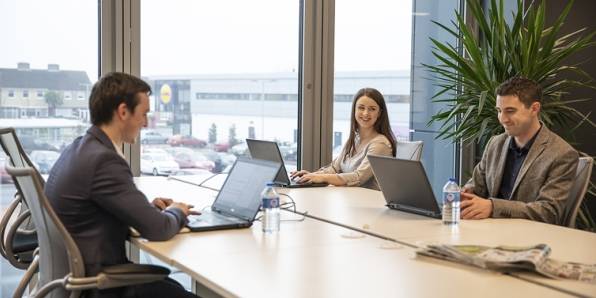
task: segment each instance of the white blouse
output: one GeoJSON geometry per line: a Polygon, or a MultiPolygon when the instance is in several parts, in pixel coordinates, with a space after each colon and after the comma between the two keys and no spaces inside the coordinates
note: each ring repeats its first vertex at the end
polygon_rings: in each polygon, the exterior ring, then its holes
{"type": "Polygon", "coordinates": [[[368,154],[387,156],[392,156],[392,147],[390,141],[384,135],[380,134],[371,140],[365,145],[360,143],[360,139],[356,136],[356,151],[353,156],[347,157],[344,159],[347,149],[345,144],[340,155],[328,166],[319,169],[316,173],[327,174],[337,174],[345,182],[347,186],[359,186],[372,189],[379,190],[378,184],[373,175],[372,169],[367,157],[368,154]]]}

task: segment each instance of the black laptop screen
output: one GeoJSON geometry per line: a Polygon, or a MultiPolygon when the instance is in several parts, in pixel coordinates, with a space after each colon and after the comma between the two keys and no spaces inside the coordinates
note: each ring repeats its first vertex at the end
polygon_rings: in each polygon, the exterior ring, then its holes
{"type": "Polygon", "coordinates": [[[285,168],[281,154],[277,143],[270,141],[247,139],[247,145],[249,149],[251,157],[254,159],[266,160],[276,162],[282,165],[274,181],[274,182],[282,184],[289,185],[290,183],[287,172],[285,168]]]}
{"type": "Polygon", "coordinates": [[[213,209],[231,215],[248,220],[253,220],[257,213],[261,202],[260,194],[264,188],[267,182],[272,181],[279,170],[280,164],[272,162],[259,160],[251,160],[239,158],[234,165],[219,193],[213,205],[213,209]]]}

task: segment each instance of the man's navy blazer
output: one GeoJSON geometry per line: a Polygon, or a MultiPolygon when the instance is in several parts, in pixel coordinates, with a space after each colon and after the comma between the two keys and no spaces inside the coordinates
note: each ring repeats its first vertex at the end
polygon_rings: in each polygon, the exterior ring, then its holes
{"type": "Polygon", "coordinates": [[[127,163],[117,152],[112,141],[99,127],[92,126],[84,136],[78,138],[64,150],[52,169],[45,185],[45,193],[58,216],[73,238],[82,254],[88,275],[96,274],[102,267],[128,262],[125,255],[125,242],[129,233],[129,227],[133,227],[149,240],[166,240],[174,236],[187,221],[181,209],[175,208],[169,209],[162,212],[151,204],[142,192],[138,190],[133,182],[133,176],[127,163]]]}

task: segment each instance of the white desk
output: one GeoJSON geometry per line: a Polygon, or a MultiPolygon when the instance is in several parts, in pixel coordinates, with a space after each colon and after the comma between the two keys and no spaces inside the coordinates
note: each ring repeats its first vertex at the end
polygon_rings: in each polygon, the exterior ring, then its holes
{"type": "MultiPolygon", "coordinates": [[[[413,249],[371,236],[353,238],[359,234],[342,227],[307,218],[304,222],[282,222],[280,233],[276,236],[262,235],[258,221],[249,229],[180,234],[166,242],[149,242],[138,238],[132,240],[134,244],[165,262],[179,268],[190,275],[200,285],[200,289],[209,288],[206,294],[226,296],[259,297],[343,297],[362,296],[383,297],[486,296],[490,297],[521,296],[560,297],[562,293],[548,288],[530,283],[508,276],[428,258],[417,259],[413,249]]],[[[215,192],[163,178],[137,178],[137,184],[149,197],[164,196],[192,203],[198,206],[211,204],[215,192]]],[[[283,212],[281,218],[296,217],[293,213],[283,212]]]]}
{"type": "MultiPolygon", "coordinates": [[[[440,220],[388,209],[384,206],[385,202],[381,192],[360,188],[336,187],[318,188],[280,189],[280,192],[290,195],[296,202],[297,210],[331,221],[359,229],[363,229],[382,236],[415,245],[427,242],[435,242],[456,244],[503,245],[532,245],[540,243],[548,244],[552,249],[552,257],[560,260],[581,262],[591,264],[596,263],[596,234],[522,219],[503,219],[463,220],[457,229],[442,225],[440,220]]],[[[571,281],[555,280],[541,277],[534,274],[515,274],[521,278],[529,279],[535,282],[588,296],[596,296],[596,285],[571,281]]]]}

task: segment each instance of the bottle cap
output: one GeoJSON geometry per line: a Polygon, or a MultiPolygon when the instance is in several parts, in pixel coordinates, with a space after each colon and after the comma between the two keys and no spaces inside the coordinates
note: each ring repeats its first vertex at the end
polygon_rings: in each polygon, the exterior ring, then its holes
{"type": "Polygon", "coordinates": [[[275,186],[275,183],[270,181],[271,182],[267,182],[266,185],[267,186],[271,186],[271,187],[275,186]]]}
{"type": "Polygon", "coordinates": [[[448,180],[452,182],[457,182],[455,178],[449,178],[448,180]]]}

